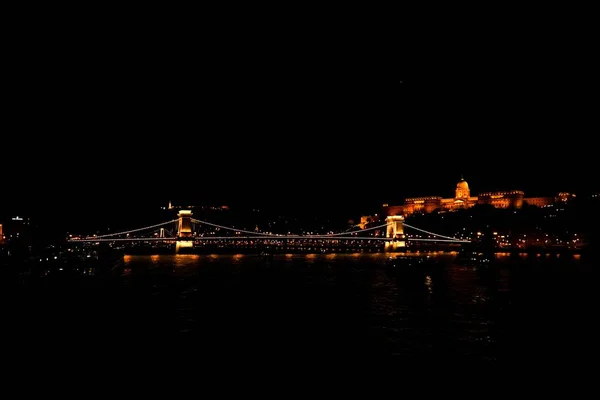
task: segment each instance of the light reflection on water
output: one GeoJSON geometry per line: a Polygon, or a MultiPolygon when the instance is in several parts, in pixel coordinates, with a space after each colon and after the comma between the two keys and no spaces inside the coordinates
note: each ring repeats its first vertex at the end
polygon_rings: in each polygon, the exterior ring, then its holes
{"type": "MultiPolygon", "coordinates": [[[[554,323],[558,310],[591,305],[584,296],[593,292],[586,288],[590,281],[581,269],[581,257],[520,257],[516,261],[508,254],[498,254],[498,265],[486,269],[454,264],[454,254],[435,254],[441,264],[432,270],[420,272],[392,272],[384,268],[388,253],[333,254],[286,254],[265,258],[258,255],[192,255],[126,256],[125,261],[126,274],[123,283],[133,291],[149,286],[153,287],[154,304],[167,310],[171,323],[166,326],[181,333],[221,341],[231,332],[236,332],[240,347],[256,340],[264,346],[274,345],[269,340],[278,340],[333,350],[345,348],[352,351],[420,358],[442,359],[448,357],[493,361],[508,357],[517,351],[513,343],[517,339],[528,344],[530,352],[541,346],[531,341],[533,337],[555,338],[564,331],[554,323]]],[[[575,319],[562,315],[562,323],[574,330],[575,319]]]]}

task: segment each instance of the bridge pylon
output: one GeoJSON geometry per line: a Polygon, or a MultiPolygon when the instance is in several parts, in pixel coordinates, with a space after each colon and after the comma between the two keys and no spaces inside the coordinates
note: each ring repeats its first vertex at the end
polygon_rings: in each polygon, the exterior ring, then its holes
{"type": "Polygon", "coordinates": [[[193,235],[192,228],[192,221],[191,223],[192,211],[190,210],[180,210],[178,214],[179,221],[178,224],[178,232],[177,236],[180,238],[186,237],[190,237],[193,235]]]}
{"type": "Polygon", "coordinates": [[[179,221],[178,224],[178,230],[177,235],[178,239],[176,242],[176,253],[179,253],[183,251],[187,248],[193,247],[193,239],[191,239],[193,235],[192,228],[192,210],[180,210],[178,214],[179,221]]]}
{"type": "Polygon", "coordinates": [[[406,248],[406,238],[404,232],[404,217],[399,215],[395,215],[393,216],[388,216],[386,219],[387,226],[386,233],[386,237],[393,239],[385,243],[385,250],[394,251],[406,248]]]}

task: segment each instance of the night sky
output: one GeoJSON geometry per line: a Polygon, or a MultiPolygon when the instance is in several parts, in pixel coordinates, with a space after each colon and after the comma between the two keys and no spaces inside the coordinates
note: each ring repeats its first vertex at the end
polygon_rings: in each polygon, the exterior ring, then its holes
{"type": "Polygon", "coordinates": [[[307,24],[252,25],[237,30],[218,23],[208,24],[204,19],[197,29],[172,22],[167,29],[115,28],[87,29],[84,21],[68,28],[58,23],[51,32],[14,31],[3,81],[4,117],[1,158],[3,168],[0,204],[8,213],[53,209],[58,213],[79,212],[109,213],[116,208],[163,205],[169,200],[192,203],[271,206],[286,209],[369,211],[385,202],[396,203],[406,196],[423,195],[453,196],[453,187],[463,173],[474,194],[484,190],[521,189],[528,195],[551,195],[558,191],[597,190],[596,179],[589,178],[597,151],[590,135],[597,133],[594,99],[598,93],[597,63],[585,24],[532,24],[526,21],[458,28],[443,34],[427,34],[422,30],[349,31],[307,24]]]}

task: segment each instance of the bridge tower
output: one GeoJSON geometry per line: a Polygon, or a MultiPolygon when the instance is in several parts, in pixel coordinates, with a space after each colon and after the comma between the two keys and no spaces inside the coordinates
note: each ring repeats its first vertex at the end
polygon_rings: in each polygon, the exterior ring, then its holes
{"type": "Polygon", "coordinates": [[[180,210],[178,214],[179,221],[178,226],[178,238],[188,237],[192,237],[192,225],[191,221],[192,211],[190,210],[180,210]]]}
{"type": "Polygon", "coordinates": [[[193,239],[192,224],[191,220],[192,214],[191,210],[180,210],[178,214],[179,219],[176,246],[176,253],[185,252],[189,248],[193,247],[193,239]]]}
{"type": "Polygon", "coordinates": [[[406,238],[404,234],[404,229],[403,225],[404,217],[399,215],[392,216],[388,216],[386,219],[387,225],[386,238],[392,238],[393,240],[386,242],[385,247],[386,250],[393,251],[404,248],[406,248],[406,238]]]}

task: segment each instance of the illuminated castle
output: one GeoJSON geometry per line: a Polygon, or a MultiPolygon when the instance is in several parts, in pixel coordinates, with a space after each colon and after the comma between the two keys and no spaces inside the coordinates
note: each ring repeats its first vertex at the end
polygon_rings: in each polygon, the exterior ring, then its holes
{"type": "Polygon", "coordinates": [[[456,185],[454,198],[445,198],[434,196],[410,198],[405,198],[403,205],[392,205],[384,204],[383,209],[384,215],[409,215],[415,213],[430,213],[435,210],[450,211],[469,208],[477,204],[488,204],[498,208],[521,208],[524,203],[540,207],[550,205],[560,201],[564,202],[575,196],[569,193],[559,193],[557,197],[536,197],[528,198],[524,197],[524,192],[518,190],[480,193],[478,196],[471,196],[468,183],[462,178],[456,185]]]}

